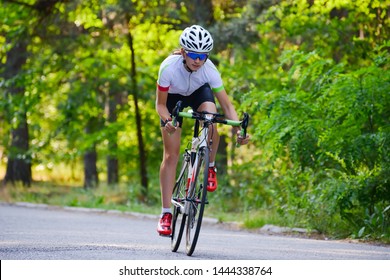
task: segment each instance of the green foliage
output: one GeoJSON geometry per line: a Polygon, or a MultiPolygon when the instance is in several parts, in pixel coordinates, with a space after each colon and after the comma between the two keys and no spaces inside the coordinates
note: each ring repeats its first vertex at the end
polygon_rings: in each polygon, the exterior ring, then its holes
{"type": "Polygon", "coordinates": [[[273,185],[282,187],[275,189],[271,198],[274,205],[287,220],[293,218],[292,222],[326,231],[332,230],[342,235],[349,235],[351,228],[367,235],[371,235],[370,229],[380,236],[388,236],[389,215],[387,209],[390,204],[389,171],[389,129],[390,87],[388,69],[390,56],[382,52],[372,60],[371,65],[350,72],[345,65],[336,65],[314,53],[308,53],[288,51],[281,57],[281,67],[289,66],[284,79],[284,90],[272,92],[272,96],[266,92],[259,93],[261,99],[267,99],[261,107],[268,118],[257,124],[256,136],[261,137],[263,142],[272,149],[267,151],[278,174],[272,174],[273,185]],[[378,60],[382,61],[381,65],[375,64],[378,60]]]}

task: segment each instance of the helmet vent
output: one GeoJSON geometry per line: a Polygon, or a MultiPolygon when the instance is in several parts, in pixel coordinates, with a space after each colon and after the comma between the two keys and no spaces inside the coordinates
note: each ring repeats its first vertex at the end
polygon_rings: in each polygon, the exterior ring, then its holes
{"type": "Polygon", "coordinates": [[[210,34],[207,30],[202,27],[198,25],[193,25],[193,26],[186,28],[182,33],[179,41],[181,46],[187,50],[202,53],[206,53],[210,52],[213,48],[213,40],[210,34]]]}

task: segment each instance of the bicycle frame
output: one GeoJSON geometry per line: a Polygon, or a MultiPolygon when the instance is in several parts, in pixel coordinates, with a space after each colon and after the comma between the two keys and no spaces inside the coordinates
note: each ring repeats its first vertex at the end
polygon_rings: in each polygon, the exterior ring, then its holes
{"type": "MultiPolygon", "coordinates": [[[[189,160],[189,168],[187,182],[187,189],[188,191],[186,200],[184,204],[180,201],[176,201],[172,199],[173,204],[181,209],[182,213],[188,215],[190,208],[190,203],[185,203],[188,201],[192,201],[191,198],[193,194],[194,188],[195,175],[197,170],[198,162],[199,158],[196,156],[198,151],[203,148],[204,149],[209,148],[209,145],[211,145],[211,139],[208,139],[209,133],[209,126],[212,125],[212,119],[213,117],[210,113],[205,115],[206,120],[203,121],[203,126],[201,130],[199,136],[199,131],[200,121],[196,120],[195,124],[194,133],[191,143],[191,147],[190,152],[186,151],[186,156],[189,157],[188,159],[184,158],[184,160],[189,160]]],[[[180,112],[178,116],[187,117],[193,116],[191,113],[180,112]]],[[[184,167],[181,171],[181,173],[184,172],[184,167]]]]}

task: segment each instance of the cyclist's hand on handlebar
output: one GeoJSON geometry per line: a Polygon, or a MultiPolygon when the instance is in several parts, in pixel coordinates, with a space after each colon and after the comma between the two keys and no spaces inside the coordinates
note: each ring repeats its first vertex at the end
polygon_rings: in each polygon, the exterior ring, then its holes
{"type": "Polygon", "coordinates": [[[239,129],[237,132],[237,144],[241,145],[245,145],[249,143],[250,137],[249,133],[248,135],[247,133],[245,138],[241,135],[241,131],[239,129]]]}
{"type": "Polygon", "coordinates": [[[176,126],[173,125],[172,120],[167,120],[167,121],[164,127],[165,131],[167,131],[170,135],[176,132],[177,128],[179,127],[179,123],[176,124],[176,126]]]}

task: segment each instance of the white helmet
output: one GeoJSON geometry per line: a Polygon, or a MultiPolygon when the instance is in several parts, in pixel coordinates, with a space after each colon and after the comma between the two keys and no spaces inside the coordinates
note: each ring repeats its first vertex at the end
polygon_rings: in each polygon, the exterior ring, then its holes
{"type": "Polygon", "coordinates": [[[181,46],[186,50],[201,53],[208,53],[212,50],[213,46],[213,40],[210,34],[207,30],[202,27],[198,25],[192,25],[191,27],[187,27],[182,33],[179,41],[181,46]]]}

